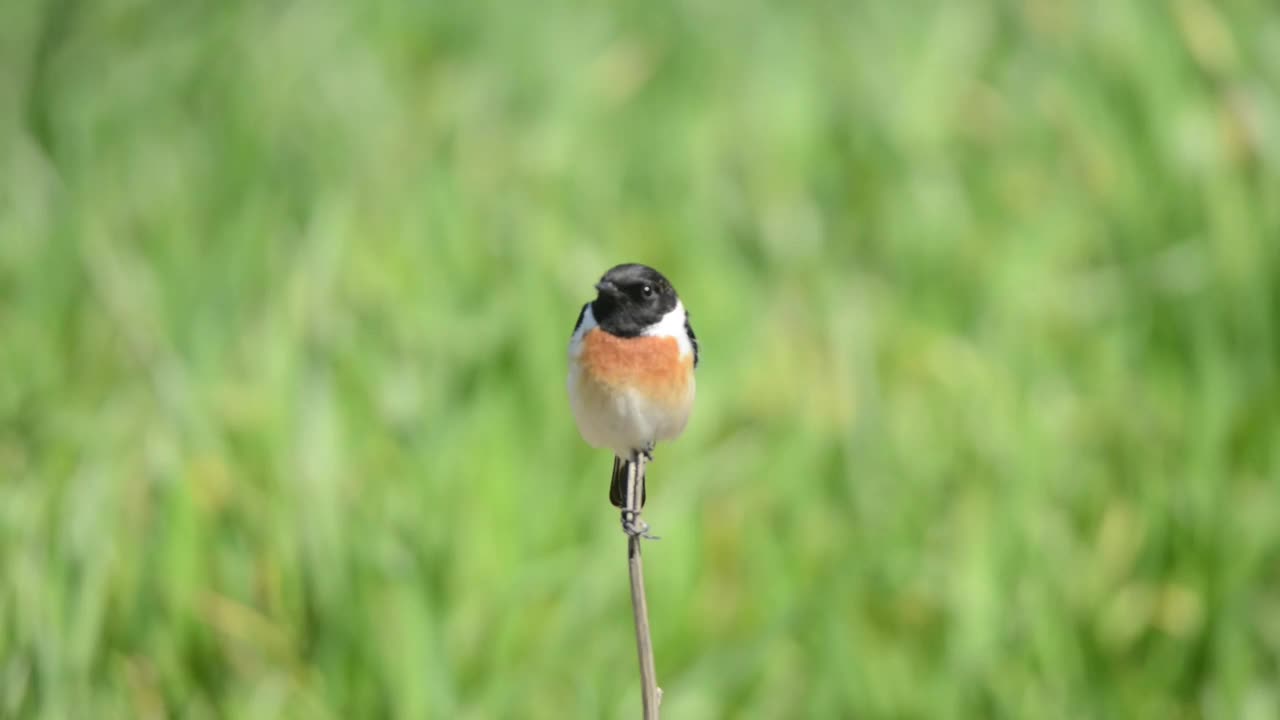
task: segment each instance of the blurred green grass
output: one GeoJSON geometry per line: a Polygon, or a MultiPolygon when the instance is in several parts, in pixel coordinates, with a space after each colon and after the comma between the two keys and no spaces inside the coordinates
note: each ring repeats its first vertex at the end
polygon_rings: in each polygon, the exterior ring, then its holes
{"type": "Polygon", "coordinates": [[[0,7],[0,717],[45,718],[625,717],[636,714],[638,692],[621,539],[605,495],[609,459],[578,439],[564,400],[564,349],[575,313],[606,266],[633,259],[663,268],[685,296],[704,347],[698,408],[686,438],[659,450],[647,516],[664,539],[648,546],[650,597],[666,717],[1280,718],[1280,12],[1269,2],[872,4],[813,3],[214,3],[54,0],[0,7]]]}

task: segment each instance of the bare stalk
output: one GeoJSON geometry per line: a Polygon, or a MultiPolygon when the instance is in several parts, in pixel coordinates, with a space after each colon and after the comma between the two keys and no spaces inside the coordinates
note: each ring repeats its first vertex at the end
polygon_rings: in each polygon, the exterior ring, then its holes
{"type": "MultiPolygon", "coordinates": [[[[632,600],[640,673],[644,720],[658,720],[661,690],[657,687],[654,656],[649,625],[641,551],[641,535],[628,535],[628,559],[632,600]]],[[[645,456],[637,453],[637,460],[631,463],[627,480],[629,484],[628,503],[622,514],[625,527],[629,516],[632,523],[643,526],[639,518],[645,472],[645,456]]]]}

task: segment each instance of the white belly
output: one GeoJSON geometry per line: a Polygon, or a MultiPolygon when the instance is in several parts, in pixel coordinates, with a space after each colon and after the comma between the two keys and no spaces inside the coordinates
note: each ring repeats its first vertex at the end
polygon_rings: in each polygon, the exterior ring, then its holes
{"type": "Polygon", "coordinates": [[[688,421],[695,390],[693,379],[689,380],[687,398],[675,406],[665,403],[652,402],[637,392],[610,388],[587,377],[576,362],[571,362],[568,380],[568,392],[574,417],[584,440],[593,447],[611,449],[618,457],[629,458],[633,451],[643,449],[657,442],[673,439],[682,433],[688,421]]]}

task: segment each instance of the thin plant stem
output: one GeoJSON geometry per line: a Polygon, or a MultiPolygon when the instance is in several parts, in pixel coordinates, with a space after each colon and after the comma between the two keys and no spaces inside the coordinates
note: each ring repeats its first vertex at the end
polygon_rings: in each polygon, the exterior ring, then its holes
{"type": "MultiPolygon", "coordinates": [[[[654,656],[650,630],[644,582],[640,535],[628,535],[628,560],[632,601],[642,693],[643,715],[644,720],[658,720],[661,690],[657,687],[654,656]]],[[[624,525],[629,513],[633,523],[639,524],[640,506],[645,474],[645,456],[638,452],[635,459],[631,464],[628,476],[629,490],[627,494],[630,503],[623,511],[624,525]]]]}

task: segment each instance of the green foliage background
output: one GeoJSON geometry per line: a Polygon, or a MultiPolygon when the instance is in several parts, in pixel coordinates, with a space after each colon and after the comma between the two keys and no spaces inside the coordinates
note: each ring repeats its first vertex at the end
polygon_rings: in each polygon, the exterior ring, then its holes
{"type": "Polygon", "coordinates": [[[147,2],[143,0],[19,0],[0,10],[0,716],[18,718],[593,718],[637,715],[638,694],[622,539],[605,496],[610,459],[580,442],[564,399],[565,347],[573,319],[599,274],[618,261],[644,261],[663,269],[683,293],[704,346],[697,411],[686,437],[658,451],[646,515],[662,538],[646,555],[666,718],[1280,718],[1280,11],[1273,2],[778,3],[746,2],[147,2]]]}

